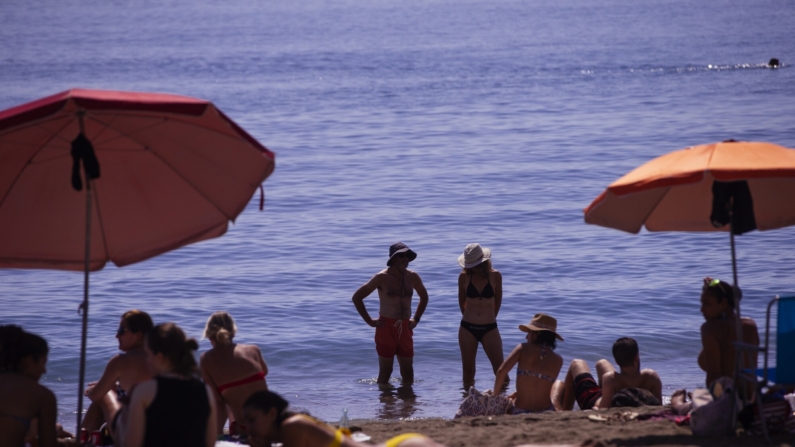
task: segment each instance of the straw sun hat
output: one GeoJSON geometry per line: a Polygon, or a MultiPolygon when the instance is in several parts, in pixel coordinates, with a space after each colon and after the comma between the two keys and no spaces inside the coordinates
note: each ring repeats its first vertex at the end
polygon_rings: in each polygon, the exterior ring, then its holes
{"type": "Polygon", "coordinates": [[[491,258],[491,253],[490,249],[482,247],[478,243],[474,243],[466,246],[463,254],[458,257],[458,263],[463,268],[472,268],[491,258]]]}
{"type": "Polygon", "coordinates": [[[556,338],[561,341],[565,341],[556,331],[557,322],[555,318],[543,313],[537,313],[527,325],[518,325],[519,329],[524,332],[539,331],[549,331],[555,334],[556,338]]]}

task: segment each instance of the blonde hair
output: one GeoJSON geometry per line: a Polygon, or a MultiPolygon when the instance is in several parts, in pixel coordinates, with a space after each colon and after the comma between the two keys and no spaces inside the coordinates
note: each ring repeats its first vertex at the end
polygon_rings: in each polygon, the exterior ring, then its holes
{"type": "Polygon", "coordinates": [[[237,331],[237,328],[235,323],[231,316],[226,311],[217,311],[210,316],[207,321],[204,333],[204,337],[220,344],[227,344],[231,343],[237,331]]]}

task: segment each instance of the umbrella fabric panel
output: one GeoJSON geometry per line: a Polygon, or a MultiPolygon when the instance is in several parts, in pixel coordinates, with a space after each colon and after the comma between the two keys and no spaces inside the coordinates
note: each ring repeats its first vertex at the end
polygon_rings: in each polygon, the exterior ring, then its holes
{"type": "Polygon", "coordinates": [[[90,270],[99,270],[109,259],[121,267],[191,243],[223,235],[228,225],[246,206],[255,190],[274,169],[273,155],[208,102],[172,95],[74,90],[0,112],[0,267],[83,269],[85,250],[85,191],[75,191],[71,185],[72,166],[71,143],[82,130],[91,142],[100,166],[100,177],[94,181],[91,230],[90,270]],[[21,123],[20,115],[28,120],[21,123]]]}
{"type": "Polygon", "coordinates": [[[795,225],[795,178],[788,177],[786,178],[755,178],[748,181],[752,196],[757,227],[760,230],[770,230],[795,225]]]}
{"type": "Polygon", "coordinates": [[[642,191],[634,194],[616,195],[609,189],[604,191],[585,211],[585,222],[632,233],[638,233],[649,215],[669,189],[667,187],[642,191]]]}

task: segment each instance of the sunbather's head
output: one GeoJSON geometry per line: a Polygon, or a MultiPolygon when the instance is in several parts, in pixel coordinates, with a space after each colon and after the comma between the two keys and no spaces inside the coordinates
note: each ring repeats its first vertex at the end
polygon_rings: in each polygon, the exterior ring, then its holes
{"type": "Polygon", "coordinates": [[[707,277],[704,280],[701,297],[701,311],[707,321],[725,317],[726,313],[731,313],[734,309],[735,305],[734,292],[733,287],[727,282],[707,277]]]}
{"type": "Polygon", "coordinates": [[[287,410],[289,403],[279,395],[270,391],[257,391],[247,398],[243,406],[243,411],[245,424],[250,435],[257,439],[268,439],[273,430],[278,430],[281,426],[282,422],[294,414],[287,410]]]}
{"type": "Polygon", "coordinates": [[[49,349],[46,341],[40,336],[26,332],[21,327],[14,325],[0,326],[0,372],[16,372],[37,380],[46,372],[46,362],[49,349]]]}
{"type": "Polygon", "coordinates": [[[537,313],[527,325],[519,325],[520,330],[528,333],[527,338],[530,342],[548,346],[552,349],[556,349],[556,340],[563,341],[563,338],[556,332],[557,326],[557,320],[547,314],[537,313]]]}
{"type": "Polygon", "coordinates": [[[612,350],[616,363],[621,367],[632,367],[639,354],[639,349],[637,343],[633,338],[625,337],[617,340],[613,345],[612,350]]]}
{"type": "Polygon", "coordinates": [[[119,349],[126,351],[142,345],[146,333],[150,331],[154,326],[151,317],[145,312],[135,309],[123,313],[116,336],[119,341],[119,349]]]}
{"type": "Polygon", "coordinates": [[[231,316],[227,312],[219,311],[212,314],[207,321],[204,333],[204,337],[210,340],[214,343],[221,344],[226,344],[231,343],[237,331],[237,328],[235,323],[231,316]]]}
{"type": "Polygon", "coordinates": [[[157,374],[172,372],[185,376],[192,376],[197,374],[197,367],[193,352],[199,348],[195,339],[188,339],[183,331],[175,324],[170,322],[157,325],[146,334],[146,345],[150,369],[157,374]]]}

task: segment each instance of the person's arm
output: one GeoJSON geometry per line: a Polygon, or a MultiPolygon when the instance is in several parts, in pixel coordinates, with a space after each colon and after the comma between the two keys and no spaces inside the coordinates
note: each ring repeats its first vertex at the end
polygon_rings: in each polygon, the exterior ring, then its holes
{"type": "Polygon", "coordinates": [[[377,274],[366,283],[359,288],[353,295],[352,300],[359,314],[368,325],[372,327],[377,327],[383,324],[381,321],[372,319],[368,313],[363,300],[379,287],[380,284],[383,279],[383,275],[377,274]]]}
{"type": "Polygon", "coordinates": [[[38,416],[38,447],[52,447],[56,446],[56,427],[57,405],[55,395],[48,389],[43,387],[38,416]]]}
{"type": "Polygon", "coordinates": [[[466,293],[467,279],[468,277],[465,272],[462,271],[459,276],[458,281],[458,297],[459,307],[462,314],[463,315],[465,311],[466,307],[466,293]]]}
{"type": "MultiPolygon", "coordinates": [[[[602,395],[601,399],[598,404],[598,409],[607,409],[611,407],[611,403],[613,396],[619,390],[615,390],[616,386],[615,371],[607,371],[602,378],[602,395]]],[[[595,405],[595,409],[597,408],[595,405]]]]}
{"type": "Polygon", "coordinates": [[[518,362],[520,360],[522,348],[522,344],[518,344],[500,366],[497,371],[492,392],[499,395],[502,391],[502,386],[506,379],[509,372],[518,362]]]}
{"type": "Polygon", "coordinates": [[[225,402],[223,398],[217,390],[217,385],[208,370],[207,364],[210,360],[207,360],[206,353],[203,353],[200,358],[200,369],[203,381],[207,384],[208,388],[213,395],[218,408],[214,413],[215,417],[215,426],[220,428],[215,436],[223,434],[223,428],[228,417],[225,402]]]}
{"type": "Polygon", "coordinates": [[[414,288],[417,293],[419,297],[419,303],[414,315],[414,317],[409,319],[409,326],[411,330],[416,326],[425,310],[428,304],[429,300],[429,296],[427,291],[419,275],[413,272],[414,278],[414,288]]]}
{"type": "Polygon", "coordinates": [[[659,376],[656,371],[649,369],[644,372],[648,374],[650,382],[651,382],[650,386],[648,390],[652,393],[652,395],[662,402],[662,393],[661,395],[662,385],[661,380],[659,376]]]}
{"type": "Polygon", "coordinates": [[[493,285],[494,293],[495,317],[495,319],[498,314],[501,306],[502,298],[502,277],[500,271],[493,271],[495,280],[493,285]]]}
{"type": "Polygon", "coordinates": [[[207,385],[205,385],[210,409],[210,413],[207,420],[206,439],[206,447],[213,447],[217,438],[219,433],[223,435],[223,425],[217,425],[218,416],[217,415],[217,408],[225,405],[221,402],[216,405],[215,394],[214,389],[207,385]]]}
{"type": "Polygon", "coordinates": [[[266,377],[268,374],[268,368],[260,349],[256,346],[253,347],[255,347],[258,358],[259,363],[263,373],[266,377]]]}
{"type": "Polygon", "coordinates": [[[141,447],[143,443],[146,426],[146,409],[152,401],[157,391],[157,382],[154,380],[149,380],[138,385],[132,393],[127,415],[127,420],[121,424],[121,431],[122,447],[141,447]]]}
{"type": "Polygon", "coordinates": [[[89,398],[92,402],[100,402],[105,396],[114,386],[120,375],[120,366],[121,360],[119,355],[116,355],[110,359],[100,379],[94,385],[87,388],[84,395],[89,398]]]}
{"type": "Polygon", "coordinates": [[[701,367],[706,373],[706,383],[707,389],[721,374],[721,360],[720,345],[716,336],[713,331],[704,324],[701,329],[702,349],[701,367]]]}

